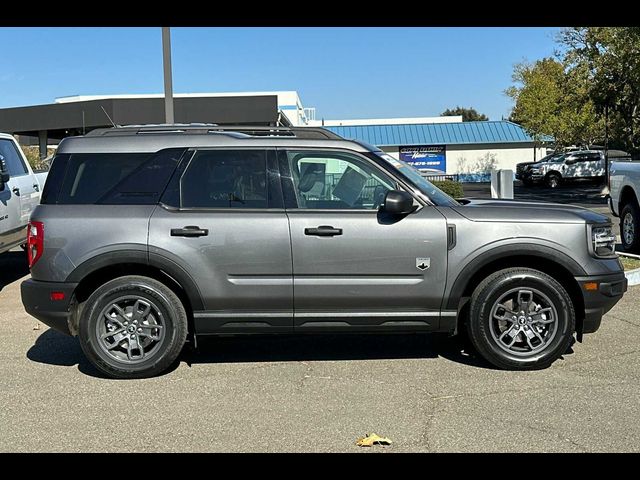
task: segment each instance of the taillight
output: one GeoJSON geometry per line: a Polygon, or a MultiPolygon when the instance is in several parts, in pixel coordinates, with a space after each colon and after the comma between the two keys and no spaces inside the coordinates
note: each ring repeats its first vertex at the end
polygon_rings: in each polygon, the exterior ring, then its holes
{"type": "Polygon", "coordinates": [[[27,253],[29,268],[32,268],[34,265],[42,255],[43,251],[44,237],[44,223],[36,221],[32,221],[28,223],[27,236],[27,253]]]}

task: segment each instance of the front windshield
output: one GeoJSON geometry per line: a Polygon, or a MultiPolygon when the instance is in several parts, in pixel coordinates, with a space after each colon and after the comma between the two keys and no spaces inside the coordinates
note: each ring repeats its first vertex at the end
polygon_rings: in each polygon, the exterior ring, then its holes
{"type": "Polygon", "coordinates": [[[563,154],[556,154],[549,157],[548,160],[544,160],[542,161],[555,162],[560,162],[564,159],[565,155],[563,154]]]}
{"type": "Polygon", "coordinates": [[[376,154],[401,172],[406,177],[425,195],[437,206],[460,206],[458,202],[438,188],[421,175],[414,167],[402,161],[398,160],[386,153],[376,150],[376,154]]]}

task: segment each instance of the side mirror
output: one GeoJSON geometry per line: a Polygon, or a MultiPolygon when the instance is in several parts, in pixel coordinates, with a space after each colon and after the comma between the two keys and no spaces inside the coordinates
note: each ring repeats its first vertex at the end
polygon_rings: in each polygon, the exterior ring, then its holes
{"type": "Polygon", "coordinates": [[[8,173],[5,161],[1,155],[0,156],[0,191],[4,190],[4,185],[9,181],[10,177],[9,173],[8,173]]]}
{"type": "Polygon", "coordinates": [[[385,197],[384,203],[381,209],[385,212],[399,215],[411,213],[414,209],[413,202],[413,197],[407,192],[395,190],[389,190],[385,197]]]}

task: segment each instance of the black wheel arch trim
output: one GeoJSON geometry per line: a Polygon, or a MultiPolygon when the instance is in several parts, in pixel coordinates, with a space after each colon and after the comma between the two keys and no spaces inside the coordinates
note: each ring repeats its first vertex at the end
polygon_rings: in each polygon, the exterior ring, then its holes
{"type": "Polygon", "coordinates": [[[94,272],[100,269],[121,264],[137,264],[147,267],[154,267],[164,272],[171,277],[182,287],[190,302],[193,311],[204,310],[204,304],[198,286],[189,273],[182,267],[173,261],[157,253],[150,253],[146,250],[141,250],[130,249],[126,250],[119,250],[100,254],[85,261],[74,269],[65,280],[64,282],[79,283],[89,275],[94,272]]]}
{"type": "Polygon", "coordinates": [[[445,306],[442,308],[455,310],[459,307],[459,303],[469,282],[474,275],[484,267],[493,262],[506,257],[517,256],[525,256],[542,258],[556,263],[563,267],[575,276],[586,276],[587,273],[580,264],[566,254],[560,251],[548,246],[534,244],[501,245],[480,254],[468,263],[456,278],[449,293],[445,306]]]}

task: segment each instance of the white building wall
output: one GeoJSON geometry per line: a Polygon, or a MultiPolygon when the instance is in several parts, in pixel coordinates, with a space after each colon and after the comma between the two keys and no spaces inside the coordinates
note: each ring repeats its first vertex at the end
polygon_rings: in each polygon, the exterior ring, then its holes
{"type": "MultiPolygon", "coordinates": [[[[516,163],[534,161],[534,146],[530,143],[524,144],[485,144],[463,145],[446,145],[446,164],[447,174],[484,173],[489,173],[491,168],[500,169],[512,169],[515,173],[516,163]]],[[[399,158],[399,147],[395,146],[385,147],[381,149],[395,158],[399,158]]],[[[546,148],[537,148],[535,154],[535,159],[539,160],[546,155],[546,148]]]]}

